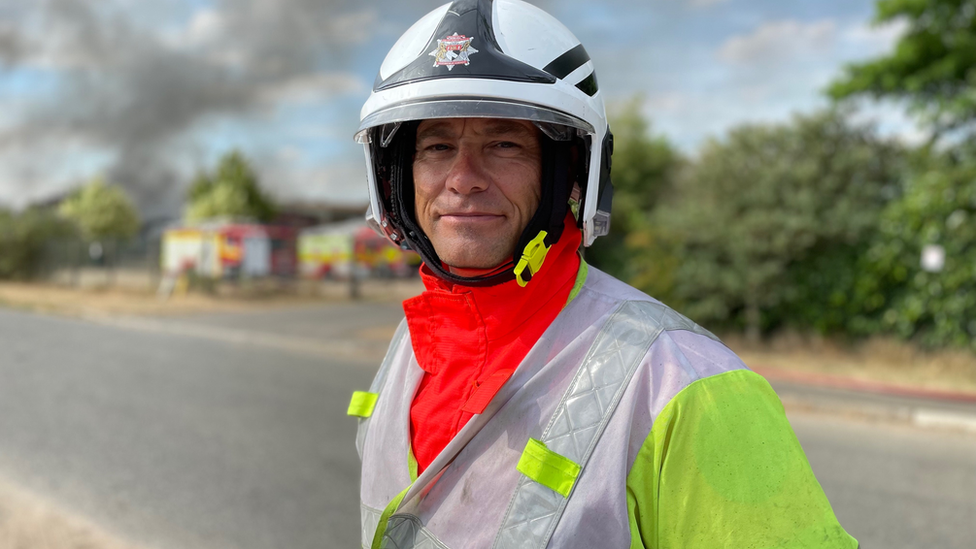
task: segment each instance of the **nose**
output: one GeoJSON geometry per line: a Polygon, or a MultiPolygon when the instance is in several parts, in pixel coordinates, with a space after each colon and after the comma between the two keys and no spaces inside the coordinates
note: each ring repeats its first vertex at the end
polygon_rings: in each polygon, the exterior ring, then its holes
{"type": "Polygon", "coordinates": [[[448,189],[456,193],[466,195],[484,191],[488,188],[490,181],[485,171],[480,151],[473,147],[461,146],[449,171],[446,183],[448,189]]]}

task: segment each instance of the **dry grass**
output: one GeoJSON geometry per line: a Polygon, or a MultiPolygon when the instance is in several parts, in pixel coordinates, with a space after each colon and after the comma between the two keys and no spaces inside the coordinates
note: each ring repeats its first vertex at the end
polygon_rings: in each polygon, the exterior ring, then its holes
{"type": "MultiPolygon", "coordinates": [[[[350,300],[348,284],[344,282],[326,283],[302,283],[287,287],[261,286],[247,286],[243,287],[223,286],[210,293],[191,292],[162,299],[154,292],[136,289],[91,287],[82,289],[66,286],[48,284],[1,282],[0,287],[0,306],[76,316],[83,316],[95,314],[144,315],[152,316],[217,312],[242,312],[274,308],[346,301],[350,300]]],[[[368,301],[398,301],[420,293],[423,289],[418,279],[391,281],[365,281],[361,287],[362,298],[368,301]]]]}
{"type": "Polygon", "coordinates": [[[0,548],[7,549],[137,549],[136,545],[126,542],[81,518],[64,511],[43,500],[7,485],[0,484],[0,548]]]}
{"type": "MultiPolygon", "coordinates": [[[[729,335],[722,339],[751,366],[847,376],[868,380],[931,388],[976,392],[976,355],[965,351],[925,352],[909,344],[888,338],[877,338],[854,345],[821,337],[786,332],[758,345],[748,344],[741,336],[729,335]]],[[[153,291],[129,289],[78,289],[65,286],[0,282],[0,305],[32,310],[77,316],[106,315],[136,315],[157,316],[217,312],[241,312],[335,302],[349,301],[349,287],[347,282],[321,283],[302,283],[283,288],[269,286],[219,287],[211,294],[193,292],[160,300],[153,291]]],[[[375,280],[365,281],[360,288],[366,301],[399,301],[420,293],[423,287],[418,279],[389,281],[375,280]]],[[[382,327],[359,334],[362,339],[386,343],[393,328],[382,327]]]]}
{"type": "Polygon", "coordinates": [[[846,343],[817,336],[807,336],[786,332],[758,345],[749,344],[741,337],[733,336],[722,338],[749,365],[768,368],[793,370],[852,377],[860,379],[934,389],[970,392],[976,392],[976,355],[968,351],[958,350],[924,351],[913,345],[890,338],[876,338],[858,343],[846,343]]]}

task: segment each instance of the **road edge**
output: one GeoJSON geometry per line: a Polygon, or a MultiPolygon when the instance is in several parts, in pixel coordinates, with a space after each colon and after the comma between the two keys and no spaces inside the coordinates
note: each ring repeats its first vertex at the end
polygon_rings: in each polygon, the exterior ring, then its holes
{"type": "Polygon", "coordinates": [[[974,409],[972,413],[940,409],[922,404],[914,405],[888,405],[875,402],[849,403],[838,399],[801,396],[788,392],[780,396],[787,410],[859,417],[865,419],[906,423],[923,429],[935,429],[976,434],[976,394],[966,392],[914,387],[836,375],[788,370],[758,366],[751,369],[772,383],[783,382],[828,389],[837,389],[853,393],[872,394],[951,403],[972,404],[974,409]]]}

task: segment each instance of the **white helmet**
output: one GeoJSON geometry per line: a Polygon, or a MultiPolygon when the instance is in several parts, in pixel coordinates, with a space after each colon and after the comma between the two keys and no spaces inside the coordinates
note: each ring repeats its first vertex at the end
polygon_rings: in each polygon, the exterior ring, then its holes
{"type": "MultiPolygon", "coordinates": [[[[445,280],[472,285],[490,285],[513,279],[520,268],[513,269],[528,246],[537,248],[543,237],[546,248],[559,239],[574,184],[580,187],[578,225],[582,228],[584,245],[588,246],[598,237],[608,233],[612,192],[609,174],[613,142],[592,62],[579,40],[560,22],[540,9],[519,0],[457,0],[428,13],[403,34],[384,59],[370,96],[361,110],[361,123],[355,138],[365,146],[370,202],[367,220],[374,229],[397,245],[417,251],[429,267],[445,280]],[[542,132],[542,195],[539,208],[520,238],[511,264],[490,275],[474,278],[459,277],[444,269],[431,244],[414,219],[412,169],[416,123],[424,119],[474,117],[522,119],[533,122],[542,132]]],[[[526,282],[537,268],[523,275],[526,282]]]]}

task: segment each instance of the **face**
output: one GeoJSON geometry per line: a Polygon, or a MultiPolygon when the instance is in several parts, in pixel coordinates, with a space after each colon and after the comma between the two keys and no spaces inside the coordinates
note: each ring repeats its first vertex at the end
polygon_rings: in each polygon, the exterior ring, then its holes
{"type": "Polygon", "coordinates": [[[438,255],[457,275],[470,276],[482,270],[495,268],[511,259],[518,239],[538,207],[541,193],[541,152],[539,132],[529,121],[473,118],[469,119],[437,119],[422,121],[417,130],[417,143],[413,166],[416,220],[431,241],[438,255]]]}

